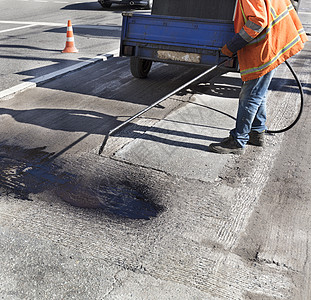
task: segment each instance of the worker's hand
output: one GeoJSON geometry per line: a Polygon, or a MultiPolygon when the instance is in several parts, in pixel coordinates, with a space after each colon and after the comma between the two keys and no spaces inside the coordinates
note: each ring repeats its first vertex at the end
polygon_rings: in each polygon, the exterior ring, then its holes
{"type": "Polygon", "coordinates": [[[234,53],[228,49],[227,44],[225,44],[222,48],[221,50],[222,54],[227,55],[225,56],[231,57],[235,54],[234,53]]]}

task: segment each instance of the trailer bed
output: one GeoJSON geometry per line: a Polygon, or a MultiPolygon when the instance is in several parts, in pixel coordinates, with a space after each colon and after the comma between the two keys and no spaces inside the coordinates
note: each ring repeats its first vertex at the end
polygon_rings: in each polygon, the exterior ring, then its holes
{"type": "MultiPolygon", "coordinates": [[[[134,58],[132,63],[141,60],[150,62],[155,61],[167,63],[176,63],[196,65],[205,65],[209,66],[218,64],[221,60],[220,48],[234,35],[234,30],[233,21],[223,20],[205,19],[191,18],[172,16],[154,15],[138,13],[123,13],[123,18],[120,49],[120,56],[130,56],[134,58]]],[[[147,64],[140,66],[146,68],[147,64]]]]}

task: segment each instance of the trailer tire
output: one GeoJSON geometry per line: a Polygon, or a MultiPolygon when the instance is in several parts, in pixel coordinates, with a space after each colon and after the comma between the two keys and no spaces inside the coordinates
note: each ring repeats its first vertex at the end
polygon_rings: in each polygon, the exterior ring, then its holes
{"type": "Polygon", "coordinates": [[[143,59],[136,57],[131,57],[130,60],[130,69],[133,76],[137,78],[146,78],[150,70],[152,65],[152,61],[150,60],[143,59]]]}
{"type": "Polygon", "coordinates": [[[110,8],[112,4],[110,3],[108,3],[103,0],[98,0],[98,1],[101,5],[103,8],[110,8]]]}

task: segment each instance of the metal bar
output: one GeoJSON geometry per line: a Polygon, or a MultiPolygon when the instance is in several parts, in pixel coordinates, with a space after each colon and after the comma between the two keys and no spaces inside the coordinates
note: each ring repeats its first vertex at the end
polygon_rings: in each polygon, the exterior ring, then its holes
{"type": "Polygon", "coordinates": [[[120,125],[109,131],[104,140],[99,150],[99,154],[100,156],[110,136],[114,133],[118,131],[132,121],[143,114],[159,104],[168,98],[182,90],[188,86],[206,75],[217,68],[222,65],[226,62],[232,58],[229,58],[220,63],[219,64],[212,67],[202,73],[193,79],[186,83],[181,86],[163,97],[146,108],[139,112],[122,123],[120,125]]]}

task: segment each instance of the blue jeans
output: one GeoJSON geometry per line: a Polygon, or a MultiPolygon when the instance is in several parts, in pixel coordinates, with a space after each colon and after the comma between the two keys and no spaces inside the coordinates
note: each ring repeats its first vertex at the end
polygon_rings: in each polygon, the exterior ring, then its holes
{"type": "Polygon", "coordinates": [[[250,131],[262,132],[266,130],[266,97],[269,86],[275,71],[275,69],[261,77],[256,79],[244,82],[242,86],[239,98],[239,104],[236,122],[236,127],[230,131],[231,136],[236,140],[241,147],[245,147],[249,139],[249,135],[250,131]]]}

